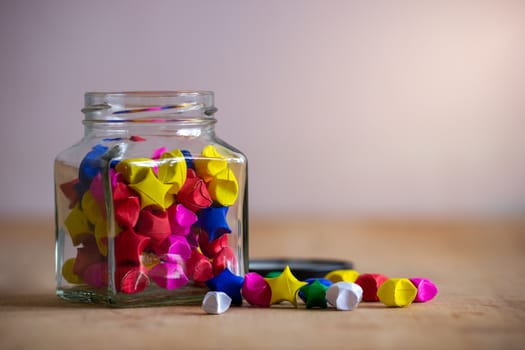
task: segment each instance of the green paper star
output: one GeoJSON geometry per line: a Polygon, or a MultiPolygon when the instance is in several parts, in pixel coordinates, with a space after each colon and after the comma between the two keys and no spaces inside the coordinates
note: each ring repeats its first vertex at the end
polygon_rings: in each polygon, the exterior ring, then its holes
{"type": "Polygon", "coordinates": [[[304,298],[306,303],[306,307],[310,309],[314,307],[327,308],[326,297],[326,291],[328,287],[324,285],[317,280],[308,285],[301,287],[300,290],[304,295],[304,298]]]}

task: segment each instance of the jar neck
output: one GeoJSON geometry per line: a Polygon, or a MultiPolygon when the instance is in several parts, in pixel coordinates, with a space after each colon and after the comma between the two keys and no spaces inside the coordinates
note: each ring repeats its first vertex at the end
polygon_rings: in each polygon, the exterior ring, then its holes
{"type": "Polygon", "coordinates": [[[190,120],[185,121],[175,120],[148,122],[104,122],[84,121],[84,137],[102,137],[127,138],[133,136],[140,136],[144,137],[153,135],[158,136],[202,137],[215,137],[215,127],[216,119],[202,121],[190,120]]]}
{"type": "Polygon", "coordinates": [[[133,92],[90,92],[85,94],[85,106],[81,111],[86,115],[83,123],[85,127],[85,135],[100,135],[106,137],[124,137],[130,135],[172,135],[195,137],[206,135],[213,136],[215,120],[214,113],[218,110],[214,105],[214,96],[212,91],[135,91],[133,92]]]}

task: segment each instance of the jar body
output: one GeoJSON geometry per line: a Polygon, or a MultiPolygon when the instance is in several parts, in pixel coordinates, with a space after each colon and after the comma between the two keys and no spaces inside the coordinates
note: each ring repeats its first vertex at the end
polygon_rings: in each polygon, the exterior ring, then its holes
{"type": "Polygon", "coordinates": [[[248,257],[247,228],[247,160],[242,153],[215,136],[214,127],[215,119],[209,115],[210,103],[197,103],[203,92],[188,97],[188,92],[184,92],[185,103],[180,103],[180,94],[176,92],[151,94],[129,93],[117,96],[121,104],[96,104],[86,98],[87,114],[96,113],[90,119],[86,117],[86,132],[82,141],[58,155],[55,161],[56,233],[56,261],[57,295],[67,300],[102,303],[114,306],[138,306],[200,303],[207,290],[205,282],[225,269],[242,276],[247,270],[248,257]],[[169,95],[158,100],[158,95],[169,95]],[[194,98],[196,103],[187,103],[194,98]]]}

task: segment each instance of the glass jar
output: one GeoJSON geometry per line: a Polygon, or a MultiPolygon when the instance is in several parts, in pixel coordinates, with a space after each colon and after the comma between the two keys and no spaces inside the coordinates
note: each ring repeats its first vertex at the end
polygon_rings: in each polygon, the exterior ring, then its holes
{"type": "Polygon", "coordinates": [[[59,154],[55,161],[56,251],[57,295],[67,300],[123,306],[141,306],[165,304],[199,304],[207,290],[205,282],[225,269],[242,276],[247,270],[248,259],[247,158],[239,151],[215,136],[214,95],[208,91],[161,91],[157,92],[86,93],[83,111],[85,134],[80,142],[59,154]]]}

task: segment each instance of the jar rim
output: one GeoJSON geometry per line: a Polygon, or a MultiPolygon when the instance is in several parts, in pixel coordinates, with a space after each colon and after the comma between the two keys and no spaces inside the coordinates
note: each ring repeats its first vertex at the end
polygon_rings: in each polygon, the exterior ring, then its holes
{"type": "Polygon", "coordinates": [[[154,118],[179,119],[195,118],[214,119],[213,114],[218,110],[214,105],[214,95],[213,91],[200,90],[153,90],[151,91],[140,91],[104,92],[98,91],[86,92],[84,96],[85,105],[82,111],[85,116],[85,120],[92,121],[123,121],[146,120],[154,118]]]}

